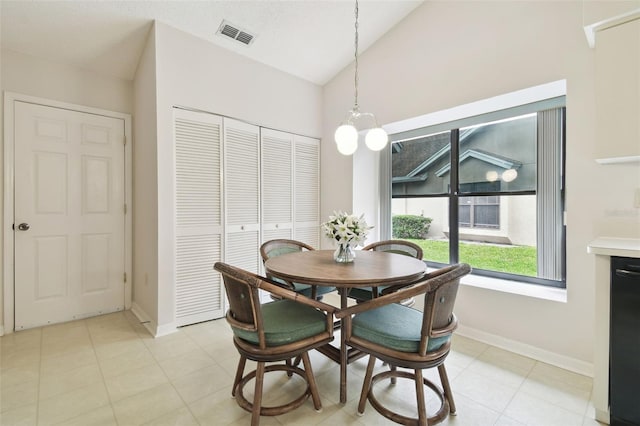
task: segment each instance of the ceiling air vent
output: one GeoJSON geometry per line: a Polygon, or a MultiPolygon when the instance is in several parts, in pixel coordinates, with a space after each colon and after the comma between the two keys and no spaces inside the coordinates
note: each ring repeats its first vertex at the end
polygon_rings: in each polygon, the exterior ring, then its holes
{"type": "Polygon", "coordinates": [[[223,20],[217,32],[219,34],[228,37],[237,41],[245,45],[250,45],[254,39],[256,37],[247,31],[241,29],[237,26],[228,22],[223,20]]]}

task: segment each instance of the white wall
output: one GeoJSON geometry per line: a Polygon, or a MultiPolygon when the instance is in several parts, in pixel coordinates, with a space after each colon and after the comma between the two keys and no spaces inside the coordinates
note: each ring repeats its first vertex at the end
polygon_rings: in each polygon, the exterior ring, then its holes
{"type": "MultiPolygon", "coordinates": [[[[101,75],[80,68],[65,64],[53,62],[3,49],[0,56],[0,87],[3,92],[7,91],[75,104],[124,113],[131,113],[133,109],[133,103],[132,82],[101,75]]],[[[3,150],[0,150],[0,169],[4,177],[4,165],[3,150]]],[[[0,290],[0,321],[2,321],[4,304],[0,290]]],[[[4,117],[3,103],[0,103],[0,116],[4,117]]],[[[0,134],[4,145],[4,133],[0,127],[0,134]]],[[[4,255],[0,252],[0,258],[4,255]]],[[[0,271],[0,277],[4,273],[0,271]]]]}
{"type": "Polygon", "coordinates": [[[49,61],[35,57],[3,49],[1,58],[2,76],[2,90],[10,91],[70,103],[130,114],[133,110],[133,101],[132,82],[99,74],[66,64],[49,61]]]}
{"type": "Polygon", "coordinates": [[[156,50],[155,25],[149,33],[147,41],[139,61],[134,80],[134,144],[133,148],[134,164],[134,207],[133,211],[134,227],[133,309],[142,319],[149,321],[149,328],[154,331],[157,326],[158,312],[158,259],[157,255],[158,235],[158,222],[157,151],[156,147],[157,135],[156,50]]]}
{"type": "MultiPolygon", "coordinates": [[[[157,317],[152,312],[146,312],[157,324],[159,332],[168,331],[173,327],[175,306],[174,265],[174,157],[172,107],[182,106],[228,116],[263,126],[314,137],[321,136],[322,92],[320,87],[218,47],[210,43],[161,23],[155,23],[156,58],[157,134],[156,156],[157,176],[153,177],[151,168],[146,171],[147,178],[156,180],[148,183],[150,191],[157,191],[157,239],[148,233],[143,240],[136,242],[137,249],[157,255],[156,265],[157,271],[136,271],[137,278],[142,274],[156,274],[157,281],[149,284],[157,286],[157,317]]],[[[155,262],[148,262],[148,267],[153,267],[155,262]]]]}
{"type": "MultiPolygon", "coordinates": [[[[594,258],[586,253],[586,246],[597,235],[640,236],[639,218],[630,207],[634,188],[638,185],[638,166],[613,166],[605,168],[595,163],[594,113],[594,52],[588,46],[584,35],[582,2],[460,2],[426,2],[360,56],[360,101],[361,111],[374,112],[381,123],[390,123],[561,79],[567,79],[567,303],[555,302],[468,286],[461,287],[456,309],[462,325],[496,336],[529,345],[588,366],[593,362],[594,340],[594,258]],[[628,213],[615,216],[617,209],[628,213]]],[[[351,180],[350,159],[339,155],[331,143],[322,145],[322,216],[337,208],[350,208],[351,185],[337,185],[351,180]]],[[[347,68],[324,87],[325,98],[324,133],[328,140],[352,101],[353,68],[347,68]]]]}
{"type": "MultiPolygon", "coordinates": [[[[380,240],[380,216],[378,198],[379,190],[379,184],[378,171],[380,159],[379,153],[368,150],[359,150],[357,155],[353,156],[353,208],[345,211],[359,216],[363,214],[368,225],[373,227],[370,231],[363,245],[367,245],[373,242],[380,240]]],[[[330,240],[322,234],[321,241],[321,247],[336,247],[335,240],[330,240]]],[[[364,138],[361,134],[359,144],[364,144],[364,138]]],[[[321,217],[322,222],[326,221],[327,217],[321,217]]]]}

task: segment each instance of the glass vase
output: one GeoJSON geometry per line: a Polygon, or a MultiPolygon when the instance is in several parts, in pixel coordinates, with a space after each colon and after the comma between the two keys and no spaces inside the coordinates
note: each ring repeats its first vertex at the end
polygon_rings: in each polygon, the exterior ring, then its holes
{"type": "Polygon", "coordinates": [[[356,256],[355,251],[350,244],[339,244],[337,248],[334,253],[334,260],[339,263],[349,263],[353,262],[356,256]]]}

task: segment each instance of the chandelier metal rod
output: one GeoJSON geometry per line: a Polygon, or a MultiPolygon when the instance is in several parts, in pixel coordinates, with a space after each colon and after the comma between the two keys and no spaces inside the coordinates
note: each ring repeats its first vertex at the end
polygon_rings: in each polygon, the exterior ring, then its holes
{"type": "Polygon", "coordinates": [[[387,145],[388,140],[388,136],[384,129],[380,127],[375,117],[372,113],[361,113],[359,110],[358,97],[359,75],[359,1],[355,0],[355,6],[354,13],[355,17],[354,58],[355,67],[354,78],[354,106],[348,113],[341,125],[335,131],[334,136],[339,152],[344,155],[351,155],[357,150],[359,130],[365,132],[365,142],[368,148],[374,151],[379,151],[387,145]]]}
{"type": "Polygon", "coordinates": [[[359,109],[358,100],[358,50],[359,35],[358,37],[358,14],[359,16],[358,0],[356,0],[355,3],[355,55],[354,53],[355,61],[354,86],[355,87],[354,106],[354,110],[356,113],[359,109]]]}

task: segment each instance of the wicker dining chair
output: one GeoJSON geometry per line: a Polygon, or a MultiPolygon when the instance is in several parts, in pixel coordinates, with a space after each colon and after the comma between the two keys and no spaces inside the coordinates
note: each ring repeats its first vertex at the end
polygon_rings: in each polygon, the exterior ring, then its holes
{"type": "MultiPolygon", "coordinates": [[[[263,262],[266,262],[269,258],[285,254],[308,250],[315,250],[312,246],[299,241],[287,239],[273,239],[262,244],[260,248],[260,252],[263,262]]],[[[310,285],[286,281],[280,278],[267,275],[268,277],[294,291],[314,299],[322,299],[322,296],[336,290],[336,287],[310,285]]]]}
{"type": "MultiPolygon", "coordinates": [[[[458,327],[453,310],[460,279],[472,270],[468,264],[458,264],[437,270],[426,275],[424,280],[411,286],[387,293],[383,291],[379,297],[336,312],[336,318],[345,318],[346,344],[370,355],[358,407],[358,413],[363,415],[367,399],[375,410],[396,423],[421,426],[432,425],[444,420],[449,413],[455,415],[456,409],[444,362],[450,350],[452,332],[458,327]],[[389,377],[392,384],[398,377],[415,381],[417,417],[409,417],[391,410],[379,402],[374,392],[374,384],[389,377]],[[440,407],[433,415],[426,412],[424,385],[430,388],[440,401],[440,407]],[[424,293],[424,312],[396,303],[424,293]],[[443,389],[423,376],[423,369],[437,367],[443,389]],[[373,375],[373,370],[376,359],[381,359],[394,368],[373,375]],[[396,368],[412,369],[412,372],[396,368]]],[[[406,394],[398,397],[406,399],[406,394]]]]}
{"type": "MultiPolygon", "coordinates": [[[[366,250],[379,251],[400,254],[410,256],[421,260],[423,256],[423,251],[421,247],[416,244],[409,241],[401,240],[384,240],[367,245],[361,250],[366,250]]],[[[387,286],[382,286],[380,287],[360,287],[351,289],[348,296],[353,299],[359,302],[369,300],[378,296],[380,292],[384,290],[387,286]]],[[[409,306],[413,305],[415,299],[409,298],[400,302],[403,304],[409,306]]]]}
{"type": "Polygon", "coordinates": [[[310,361],[308,351],[327,344],[333,340],[333,313],[337,308],[283,288],[270,280],[218,261],[213,268],[221,273],[229,303],[229,309],[225,317],[234,334],[233,341],[240,356],[232,390],[232,394],[240,407],[252,413],[251,426],[258,426],[261,416],[277,416],[296,409],[311,396],[315,410],[320,411],[322,407],[310,361]],[[295,374],[305,380],[307,386],[303,394],[287,403],[277,406],[262,406],[264,374],[274,371],[283,371],[289,376],[295,374]],[[248,401],[243,394],[244,386],[252,379],[256,380],[252,403],[248,401]],[[264,304],[260,303],[259,289],[277,296],[278,300],[264,304]],[[256,369],[244,374],[247,359],[257,363],[256,369]],[[305,370],[291,364],[291,359],[300,356],[305,370]]]}

